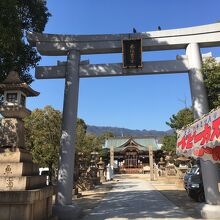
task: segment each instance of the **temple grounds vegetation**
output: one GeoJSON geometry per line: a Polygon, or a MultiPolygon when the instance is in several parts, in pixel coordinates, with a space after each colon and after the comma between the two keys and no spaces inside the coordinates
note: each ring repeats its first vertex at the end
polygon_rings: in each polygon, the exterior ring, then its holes
{"type": "Polygon", "coordinates": [[[203,63],[203,67],[202,69],[205,85],[207,89],[207,92],[209,104],[210,111],[211,110],[219,106],[220,106],[220,63],[216,62],[215,58],[211,57],[206,59],[205,59],[203,63]]]}
{"type": "MultiPolygon", "coordinates": [[[[47,106],[43,109],[37,109],[32,112],[30,116],[25,119],[26,139],[26,146],[32,153],[34,162],[38,163],[42,167],[49,167],[51,177],[54,177],[58,167],[58,161],[60,145],[61,129],[61,125],[62,113],[59,111],[54,109],[50,106],[47,106]]],[[[106,137],[110,137],[114,136],[110,133],[105,133],[101,136],[97,136],[94,134],[87,134],[87,128],[86,123],[81,119],[77,119],[77,129],[76,152],[76,158],[75,163],[78,164],[77,157],[77,153],[79,152],[83,153],[83,156],[87,164],[89,164],[91,157],[91,152],[94,151],[98,152],[101,157],[102,155],[102,144],[106,137]]]]}
{"type": "Polygon", "coordinates": [[[49,106],[47,106],[43,109],[37,109],[32,112],[30,116],[25,119],[26,146],[31,152],[33,157],[33,161],[39,164],[40,167],[49,167],[50,173],[50,177],[54,176],[58,165],[58,159],[60,143],[61,131],[61,112],[56,110],[49,106]]]}
{"type": "MultiPolygon", "coordinates": [[[[176,114],[172,115],[169,122],[166,122],[166,124],[176,131],[178,129],[180,129],[185,126],[193,122],[193,114],[192,110],[188,108],[185,108],[181,110],[176,114]]],[[[174,153],[176,151],[176,147],[177,135],[175,131],[173,135],[167,135],[163,137],[162,144],[163,144],[162,149],[163,150],[165,151],[174,153]]]]}
{"type": "Polygon", "coordinates": [[[1,0],[0,3],[0,63],[0,82],[2,82],[6,77],[10,70],[16,70],[19,74],[22,80],[29,84],[33,81],[32,76],[28,72],[30,68],[34,68],[40,59],[40,57],[35,49],[28,44],[26,40],[26,32],[29,31],[43,32],[46,24],[50,15],[46,6],[46,1],[42,0],[30,0],[26,1],[22,0],[1,0]]]}

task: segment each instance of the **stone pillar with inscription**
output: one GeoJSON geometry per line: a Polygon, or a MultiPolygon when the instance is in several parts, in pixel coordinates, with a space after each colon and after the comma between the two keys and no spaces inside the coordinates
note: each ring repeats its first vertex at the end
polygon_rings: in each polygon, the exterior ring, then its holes
{"type": "Polygon", "coordinates": [[[154,179],[154,174],[153,159],[153,150],[151,145],[150,144],[148,148],[149,150],[149,157],[150,171],[150,180],[153,181],[154,179]]]}
{"type": "Polygon", "coordinates": [[[111,146],[110,149],[110,169],[111,171],[110,178],[113,179],[114,171],[114,146],[111,146]]]}
{"type": "Polygon", "coordinates": [[[5,81],[0,86],[0,91],[3,95],[3,99],[0,106],[0,112],[4,118],[1,119],[0,130],[0,216],[1,220],[7,220],[12,219],[21,220],[38,220],[49,219],[52,215],[52,204],[53,186],[46,186],[46,176],[39,176],[39,169],[38,165],[32,162],[32,157],[29,151],[25,149],[24,132],[24,123],[23,119],[31,113],[26,107],[26,97],[31,96],[36,96],[40,95],[25,83],[22,83],[17,72],[11,71],[5,81]]]}

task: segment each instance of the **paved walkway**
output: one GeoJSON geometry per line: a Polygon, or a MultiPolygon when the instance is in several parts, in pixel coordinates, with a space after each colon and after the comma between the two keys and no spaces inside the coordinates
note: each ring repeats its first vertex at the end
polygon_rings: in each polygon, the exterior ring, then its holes
{"type": "Polygon", "coordinates": [[[107,220],[116,219],[120,220],[137,219],[139,220],[144,219],[158,219],[156,220],[165,219],[193,219],[188,216],[181,210],[160,193],[148,182],[146,180],[137,178],[138,179],[134,179],[126,178],[126,176],[121,176],[121,177],[114,187],[95,209],[93,209],[88,216],[84,217],[83,220],[107,220]]]}

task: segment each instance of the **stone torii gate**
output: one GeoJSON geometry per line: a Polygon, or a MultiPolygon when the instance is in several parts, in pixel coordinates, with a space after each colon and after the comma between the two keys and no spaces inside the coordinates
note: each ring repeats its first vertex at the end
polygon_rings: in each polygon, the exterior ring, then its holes
{"type": "MultiPolygon", "coordinates": [[[[67,62],[58,62],[57,66],[42,66],[36,68],[36,78],[41,79],[46,79],[65,78],[65,87],[63,111],[62,131],[60,157],[60,161],[58,177],[58,190],[56,200],[55,212],[64,219],[71,213],[75,213],[75,207],[72,203],[72,195],[75,145],[77,112],[79,84],[79,79],[87,77],[118,76],[152,74],[181,73],[188,72],[192,99],[193,110],[195,119],[199,118],[204,114],[209,112],[206,93],[201,72],[202,62],[200,48],[209,47],[220,46],[220,23],[187,28],[141,33],[129,34],[85,35],[62,35],[50,34],[28,33],[28,40],[32,46],[35,46],[41,55],[54,56],[67,56],[67,62]],[[89,54],[122,53],[122,40],[131,39],[142,38],[142,51],[151,51],[181,49],[186,49],[186,56],[181,56],[176,60],[143,62],[143,67],[138,69],[127,69],[123,68],[121,63],[111,64],[90,64],[86,61],[80,61],[80,55],[89,54]]],[[[217,173],[216,166],[208,161],[201,161],[206,200],[209,205],[220,205],[220,195],[218,187],[217,173]]]]}

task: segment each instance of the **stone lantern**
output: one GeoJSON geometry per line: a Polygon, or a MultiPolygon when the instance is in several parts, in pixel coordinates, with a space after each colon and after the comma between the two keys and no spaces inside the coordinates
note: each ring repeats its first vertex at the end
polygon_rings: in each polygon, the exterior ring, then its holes
{"type": "Polygon", "coordinates": [[[87,168],[86,170],[86,164],[84,154],[82,152],[78,152],[79,167],[79,176],[86,176],[86,172],[87,168]]]}
{"type": "Polygon", "coordinates": [[[165,166],[166,162],[165,162],[163,157],[161,157],[159,163],[158,161],[159,170],[159,174],[160,176],[164,176],[165,174],[165,166]]]}
{"type": "Polygon", "coordinates": [[[97,163],[99,175],[100,181],[102,183],[106,181],[104,174],[105,164],[102,159],[102,157],[100,157],[100,161],[97,163]]]}
{"type": "Polygon", "coordinates": [[[39,166],[33,163],[31,153],[25,149],[24,132],[24,124],[23,119],[32,112],[26,108],[26,97],[36,96],[40,95],[25,83],[22,83],[17,72],[11,71],[5,81],[0,86],[0,93],[4,95],[3,99],[0,106],[0,112],[4,118],[1,119],[0,130],[0,215],[2,220],[11,219],[33,220],[37,219],[39,220],[50,219],[52,216],[52,204],[53,186],[46,186],[46,176],[39,175],[39,166]]]}
{"type": "Polygon", "coordinates": [[[0,86],[0,91],[3,95],[3,99],[2,103],[0,107],[0,112],[4,118],[2,120],[2,125],[4,132],[1,142],[1,147],[13,147],[24,148],[24,124],[23,119],[29,115],[30,115],[31,111],[26,108],[26,97],[34,96],[38,96],[40,94],[36,91],[35,91],[29,86],[25,83],[22,83],[17,72],[11,71],[8,76],[3,82],[0,86]]]}
{"type": "Polygon", "coordinates": [[[90,173],[91,179],[93,183],[94,184],[96,185],[100,183],[99,179],[97,175],[98,170],[97,165],[98,156],[98,152],[91,152],[90,168],[90,173]]]}
{"type": "Polygon", "coordinates": [[[97,167],[98,153],[99,152],[94,152],[96,151],[92,152],[91,151],[91,156],[90,167],[97,167]]]}

